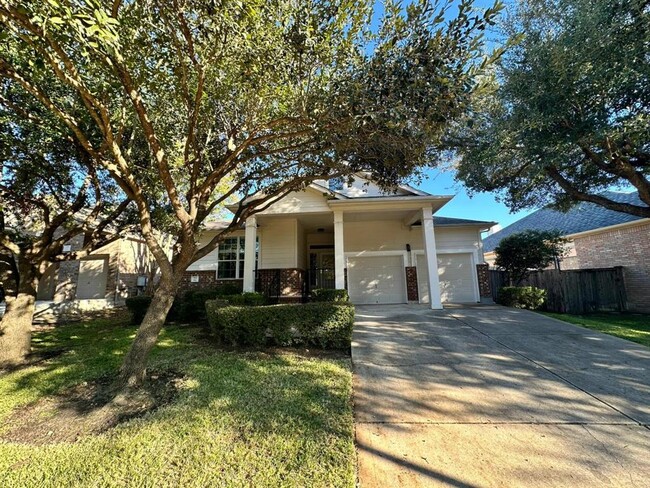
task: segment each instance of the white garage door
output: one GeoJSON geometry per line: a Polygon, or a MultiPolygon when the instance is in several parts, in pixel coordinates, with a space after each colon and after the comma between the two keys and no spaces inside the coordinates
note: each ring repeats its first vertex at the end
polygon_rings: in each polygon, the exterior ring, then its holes
{"type": "MultiPolygon", "coordinates": [[[[472,263],[471,253],[445,254],[438,254],[438,271],[440,284],[441,298],[441,302],[462,303],[476,302],[475,291],[475,278],[472,263]]],[[[418,288],[421,302],[428,303],[429,299],[428,274],[424,255],[417,255],[417,264],[418,288]]]]}
{"type": "Polygon", "coordinates": [[[358,304],[379,304],[402,303],[407,302],[406,295],[405,272],[403,257],[399,256],[380,256],[348,258],[347,265],[348,286],[351,302],[358,304]]]}

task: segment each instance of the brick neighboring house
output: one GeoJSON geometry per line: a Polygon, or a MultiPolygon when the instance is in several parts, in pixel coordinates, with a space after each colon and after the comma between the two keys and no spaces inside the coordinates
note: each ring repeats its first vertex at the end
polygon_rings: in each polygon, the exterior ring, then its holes
{"type": "MultiPolygon", "coordinates": [[[[613,211],[591,203],[579,203],[566,213],[546,208],[538,210],[484,239],[485,261],[492,266],[495,258],[494,249],[504,237],[526,230],[559,230],[568,241],[567,254],[560,262],[560,269],[575,269],[604,268],[619,266],[623,266],[628,302],[629,311],[650,312],[650,219],[613,211]]],[[[605,192],[604,196],[616,201],[638,205],[644,205],[637,193],[605,192]]]]}

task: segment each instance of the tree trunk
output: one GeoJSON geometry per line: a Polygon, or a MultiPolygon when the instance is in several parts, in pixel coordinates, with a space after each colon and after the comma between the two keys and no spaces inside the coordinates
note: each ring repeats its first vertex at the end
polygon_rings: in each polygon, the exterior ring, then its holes
{"type": "Polygon", "coordinates": [[[31,328],[35,307],[38,283],[38,277],[34,270],[28,265],[19,266],[19,282],[17,296],[6,296],[6,308],[0,324],[0,367],[14,366],[24,362],[31,349],[31,328]]]}
{"type": "Polygon", "coordinates": [[[172,306],[179,282],[178,276],[162,277],[154,294],[151,303],[143,320],[137,331],[135,339],[122,364],[117,387],[122,388],[137,388],[143,384],[146,374],[146,365],[148,356],[155,345],[159,334],[165,322],[168,313],[172,306]]]}

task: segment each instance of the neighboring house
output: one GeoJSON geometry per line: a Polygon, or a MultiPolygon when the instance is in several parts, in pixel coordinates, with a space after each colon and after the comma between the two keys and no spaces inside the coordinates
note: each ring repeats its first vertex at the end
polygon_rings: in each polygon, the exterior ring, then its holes
{"type": "MultiPolygon", "coordinates": [[[[480,302],[482,296],[490,296],[486,266],[483,259],[481,234],[495,223],[433,216],[453,197],[432,195],[408,186],[401,186],[385,193],[364,174],[359,174],[350,182],[343,179],[316,182],[303,190],[289,194],[246,221],[245,229],[234,232],[214,251],[190,266],[182,287],[203,287],[226,283],[239,284],[244,291],[261,291],[281,301],[301,301],[314,288],[347,288],[353,303],[364,304],[422,302],[439,309],[444,302],[480,302]]],[[[205,228],[200,243],[206,243],[225,227],[226,223],[214,221],[205,228]]]]}
{"type": "MultiPolygon", "coordinates": [[[[526,230],[557,230],[568,240],[567,253],[560,262],[560,269],[581,269],[623,266],[629,310],[650,312],[650,219],[613,211],[591,203],[581,202],[565,213],[548,208],[540,209],[484,239],[485,260],[492,266],[496,257],[494,250],[504,237],[526,230]]],[[[638,205],[644,205],[637,193],[605,192],[604,196],[616,201],[638,205]]]]}
{"type": "MultiPolygon", "coordinates": [[[[101,309],[124,304],[124,299],[144,291],[153,269],[153,262],[144,240],[134,236],[126,236],[115,240],[94,251],[88,257],[78,260],[65,261],[51,265],[44,274],[38,287],[36,319],[47,321],[70,317],[80,311],[101,309]]],[[[64,252],[73,252],[82,248],[83,235],[79,235],[67,242],[64,247],[64,252]]]]}

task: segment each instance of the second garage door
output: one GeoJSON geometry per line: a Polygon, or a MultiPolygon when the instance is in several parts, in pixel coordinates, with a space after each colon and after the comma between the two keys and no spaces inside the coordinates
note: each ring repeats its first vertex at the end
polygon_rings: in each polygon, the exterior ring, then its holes
{"type": "MultiPolygon", "coordinates": [[[[475,289],[475,278],[473,270],[471,253],[452,253],[446,254],[442,253],[438,255],[438,271],[440,284],[441,302],[464,303],[476,302],[475,289]]],[[[425,257],[424,255],[417,255],[417,266],[418,286],[421,302],[429,303],[428,282],[428,276],[425,257]]]]}
{"type": "Polygon", "coordinates": [[[351,301],[357,304],[377,304],[406,303],[405,269],[402,255],[395,256],[370,256],[347,258],[348,287],[351,301]]]}

